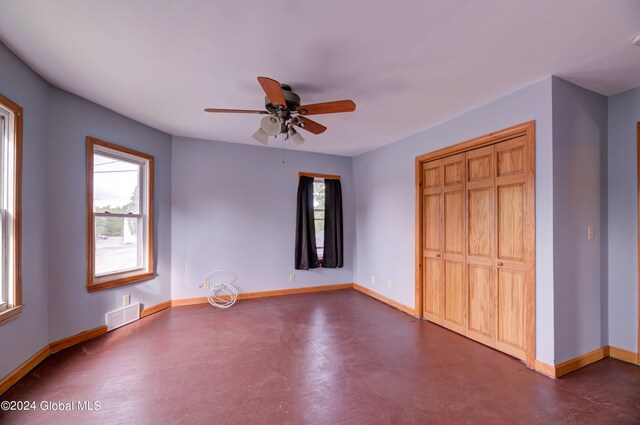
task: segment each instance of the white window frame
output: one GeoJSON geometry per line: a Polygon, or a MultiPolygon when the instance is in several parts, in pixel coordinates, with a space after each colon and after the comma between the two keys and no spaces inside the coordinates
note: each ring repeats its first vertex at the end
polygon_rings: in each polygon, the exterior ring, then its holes
{"type": "MultiPolygon", "coordinates": [[[[7,276],[7,263],[6,236],[7,218],[4,185],[0,185],[0,311],[8,309],[9,288],[7,276]]],[[[8,143],[9,135],[9,131],[8,127],[10,122],[8,118],[9,112],[0,106],[0,141],[1,145],[0,150],[0,182],[5,182],[6,178],[5,174],[6,170],[5,161],[5,147],[8,143]]]]}
{"type": "Polygon", "coordinates": [[[87,288],[89,292],[125,285],[151,279],[155,276],[154,268],[153,229],[153,156],[91,137],[87,137],[87,288]],[[110,158],[134,163],[140,166],[138,192],[139,200],[138,204],[139,208],[138,213],[94,212],[93,198],[94,154],[110,158]],[[99,274],[96,273],[95,264],[96,217],[132,219],[136,218],[138,225],[136,233],[139,263],[136,267],[99,274]]]}
{"type": "Polygon", "coordinates": [[[21,193],[22,169],[22,133],[23,111],[21,107],[0,94],[0,324],[17,317],[23,308],[22,300],[21,279],[21,193]]]}

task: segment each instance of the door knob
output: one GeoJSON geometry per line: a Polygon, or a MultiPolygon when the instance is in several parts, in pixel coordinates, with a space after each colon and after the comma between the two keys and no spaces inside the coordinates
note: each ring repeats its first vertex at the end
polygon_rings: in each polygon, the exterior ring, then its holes
{"type": "Polygon", "coordinates": [[[503,264],[502,262],[498,262],[497,265],[498,266],[500,267],[504,265],[503,264]]]}

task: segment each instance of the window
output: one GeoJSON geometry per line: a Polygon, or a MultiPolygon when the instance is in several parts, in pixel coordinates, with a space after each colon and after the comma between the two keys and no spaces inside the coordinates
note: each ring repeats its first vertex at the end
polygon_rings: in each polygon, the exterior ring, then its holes
{"type": "Polygon", "coordinates": [[[323,257],[324,247],[325,211],[325,186],[324,179],[316,177],[313,183],[313,210],[315,229],[315,236],[318,261],[322,261],[323,257]]]}
{"type": "Polygon", "coordinates": [[[21,107],[10,100],[0,95],[0,324],[18,316],[22,309],[21,284],[21,189],[22,167],[22,126],[23,112],[21,107]]]}
{"type": "Polygon", "coordinates": [[[87,287],[90,292],[151,279],[154,275],[153,244],[153,156],[93,138],[87,136],[87,229],[87,254],[88,262],[87,287]]]}
{"type": "Polygon", "coordinates": [[[327,268],[342,268],[344,261],[343,248],[342,194],[340,176],[300,172],[299,177],[297,196],[296,229],[295,237],[294,264],[296,270],[308,270],[320,267],[327,268]]]}

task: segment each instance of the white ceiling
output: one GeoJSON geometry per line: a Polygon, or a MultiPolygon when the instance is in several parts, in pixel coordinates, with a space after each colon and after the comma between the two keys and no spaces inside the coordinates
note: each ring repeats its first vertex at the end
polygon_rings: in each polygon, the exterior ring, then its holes
{"type": "Polygon", "coordinates": [[[408,0],[384,1],[362,0],[216,0],[109,0],[3,0],[0,9],[0,39],[52,84],[173,135],[255,144],[250,135],[258,128],[260,115],[205,114],[204,107],[262,109],[264,95],[255,77],[265,75],[292,86],[305,104],[351,98],[359,105],[354,113],[317,116],[313,118],[330,128],[319,137],[304,133],[307,143],[297,149],[352,156],[401,139],[550,75],[557,75],[608,96],[640,85],[640,47],[633,47],[629,39],[640,30],[640,0],[408,0]]]}

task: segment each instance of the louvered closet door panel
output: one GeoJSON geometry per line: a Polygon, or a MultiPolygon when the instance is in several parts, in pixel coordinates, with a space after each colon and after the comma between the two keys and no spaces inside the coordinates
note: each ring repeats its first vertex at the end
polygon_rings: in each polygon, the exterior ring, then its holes
{"type": "Polygon", "coordinates": [[[465,153],[442,159],[443,175],[443,221],[444,295],[444,326],[460,332],[464,333],[467,310],[466,301],[466,278],[464,246],[466,242],[465,229],[465,153]]]}
{"type": "Polygon", "coordinates": [[[442,233],[443,196],[442,188],[444,183],[444,172],[441,159],[423,164],[422,174],[423,190],[423,247],[424,317],[436,323],[442,324],[444,313],[444,268],[442,255],[443,249],[442,233]]]}
{"type": "Polygon", "coordinates": [[[468,301],[467,335],[472,338],[491,346],[495,345],[496,325],[496,289],[494,268],[495,258],[494,204],[495,192],[495,175],[496,171],[494,147],[489,146],[467,152],[466,160],[467,178],[466,187],[467,209],[466,214],[467,224],[466,265],[467,269],[468,301]]]}
{"type": "Polygon", "coordinates": [[[495,145],[496,165],[496,230],[497,316],[498,320],[496,348],[522,359],[526,358],[525,334],[526,330],[525,312],[527,289],[527,260],[526,256],[527,236],[525,227],[527,194],[527,153],[524,137],[520,137],[495,145]]]}

